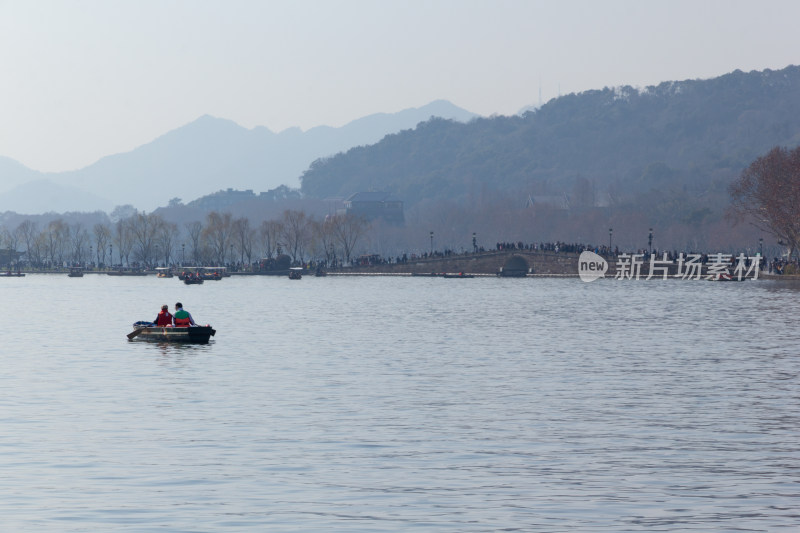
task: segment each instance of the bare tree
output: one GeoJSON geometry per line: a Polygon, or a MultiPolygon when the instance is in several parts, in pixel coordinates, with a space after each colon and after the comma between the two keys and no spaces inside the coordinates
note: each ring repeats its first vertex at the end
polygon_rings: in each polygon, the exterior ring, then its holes
{"type": "Polygon", "coordinates": [[[327,262],[331,264],[334,254],[334,242],[335,238],[333,217],[327,217],[322,221],[314,221],[312,225],[313,243],[319,256],[324,256],[327,262]]]}
{"type": "Polygon", "coordinates": [[[0,229],[0,247],[7,249],[12,249],[11,240],[11,233],[4,225],[0,229]]]}
{"type": "Polygon", "coordinates": [[[11,231],[4,226],[2,229],[2,242],[4,247],[13,251],[17,251],[20,243],[21,237],[20,233],[15,230],[11,231]]]}
{"type": "Polygon", "coordinates": [[[67,250],[70,245],[70,227],[61,219],[57,219],[50,222],[44,232],[45,238],[45,248],[47,261],[52,265],[61,266],[63,265],[67,250]]]}
{"type": "Polygon", "coordinates": [[[156,236],[163,220],[160,216],[152,213],[148,215],[142,213],[138,213],[130,218],[130,230],[134,246],[134,256],[144,264],[149,265],[155,257],[154,253],[156,246],[156,236]]]}
{"type": "Polygon", "coordinates": [[[26,253],[29,263],[33,265],[42,266],[45,260],[46,246],[46,237],[44,232],[38,232],[26,249],[26,253]]]}
{"type": "Polygon", "coordinates": [[[27,219],[18,225],[15,231],[21,241],[25,243],[25,248],[28,261],[32,260],[31,253],[33,245],[39,234],[37,224],[27,219]]]}
{"type": "Polygon", "coordinates": [[[345,214],[333,217],[332,221],[334,238],[341,248],[346,262],[349,262],[358,242],[365,234],[370,224],[362,217],[351,214],[345,214]]]}
{"type": "MultiPolygon", "coordinates": [[[[120,264],[130,264],[129,257],[133,247],[133,235],[131,229],[132,216],[131,218],[123,219],[118,221],[115,226],[115,231],[114,240],[117,244],[120,261],[120,264]]],[[[113,254],[111,260],[113,263],[113,254]]]]}
{"type": "Polygon", "coordinates": [[[232,226],[232,215],[229,213],[222,214],[215,212],[208,213],[206,226],[203,234],[205,242],[209,245],[212,254],[215,260],[221,265],[225,263],[225,256],[231,240],[232,226]]]}
{"type": "Polygon", "coordinates": [[[82,224],[78,222],[73,225],[70,230],[71,242],[71,261],[77,264],[83,264],[88,255],[88,251],[87,248],[90,241],[90,237],[87,230],[83,228],[82,224]]]}
{"type": "Polygon", "coordinates": [[[262,252],[263,256],[270,259],[272,258],[277,249],[279,239],[282,232],[282,225],[279,221],[270,220],[268,221],[263,221],[259,229],[259,235],[261,240],[262,252]]]}
{"type": "Polygon", "coordinates": [[[56,232],[57,244],[56,248],[58,261],[59,266],[64,265],[70,256],[72,237],[72,229],[69,224],[59,219],[60,223],[56,232]]]}
{"type": "Polygon", "coordinates": [[[93,232],[95,240],[97,264],[106,264],[106,253],[108,246],[111,241],[111,231],[107,225],[99,223],[96,223],[93,228],[93,232]]]}
{"type": "Polygon", "coordinates": [[[167,265],[171,264],[172,260],[171,261],[172,256],[175,251],[176,242],[179,234],[178,229],[176,224],[162,220],[160,220],[156,229],[156,242],[164,260],[164,264],[167,265]]]}
{"type": "Polygon", "coordinates": [[[297,262],[303,259],[304,249],[310,239],[310,231],[309,220],[304,212],[293,210],[286,210],[283,214],[283,220],[281,238],[284,245],[285,245],[287,254],[291,256],[293,262],[297,262]]]}
{"type": "Polygon", "coordinates": [[[194,263],[199,263],[201,252],[203,229],[204,229],[202,223],[198,221],[193,221],[185,225],[190,245],[190,256],[194,263]]]}
{"type": "Polygon", "coordinates": [[[787,244],[790,256],[797,250],[800,243],[800,147],[790,150],[777,146],[764,156],[758,158],[743,172],[738,180],[731,184],[729,191],[732,197],[732,206],[734,213],[740,217],[746,218],[757,227],[776,236],[787,244]]]}
{"type": "Polygon", "coordinates": [[[253,251],[253,245],[255,238],[255,230],[251,228],[249,218],[243,217],[234,220],[232,224],[233,243],[240,255],[240,263],[245,265],[245,258],[247,258],[247,265],[251,263],[253,251]]]}

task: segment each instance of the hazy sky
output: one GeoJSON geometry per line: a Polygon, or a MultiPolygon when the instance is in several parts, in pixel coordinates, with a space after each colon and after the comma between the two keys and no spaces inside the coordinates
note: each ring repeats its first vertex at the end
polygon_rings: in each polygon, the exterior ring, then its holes
{"type": "Polygon", "coordinates": [[[618,85],[647,86],[663,81],[713,77],[735,70],[779,69],[800,62],[799,0],[603,0],[581,1],[559,0],[324,0],[185,0],[0,0],[0,153],[37,170],[56,171],[83,167],[106,155],[128,151],[205,114],[230,119],[246,127],[265,126],[277,132],[289,127],[338,126],[374,112],[394,112],[442,98],[482,115],[515,113],[522,107],[538,103],[540,90],[544,101],[561,94],[618,85]]]}

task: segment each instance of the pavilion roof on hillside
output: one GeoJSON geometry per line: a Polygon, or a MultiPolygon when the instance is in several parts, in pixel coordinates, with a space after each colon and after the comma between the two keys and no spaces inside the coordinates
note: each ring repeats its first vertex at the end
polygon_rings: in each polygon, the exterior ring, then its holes
{"type": "Polygon", "coordinates": [[[398,201],[388,192],[357,192],[349,197],[346,201],[353,202],[377,202],[398,201]]]}

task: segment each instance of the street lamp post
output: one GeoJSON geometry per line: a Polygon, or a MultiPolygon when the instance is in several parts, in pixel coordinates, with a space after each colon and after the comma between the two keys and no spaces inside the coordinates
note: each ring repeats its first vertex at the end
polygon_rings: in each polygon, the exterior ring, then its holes
{"type": "Polygon", "coordinates": [[[763,238],[760,237],[759,240],[759,253],[762,258],[763,258],[763,238]]]}
{"type": "Polygon", "coordinates": [[[649,245],[649,254],[652,255],[652,247],[653,233],[653,229],[649,227],[648,247],[649,245]]]}
{"type": "Polygon", "coordinates": [[[477,245],[476,234],[474,231],[472,235],[472,239],[473,249],[474,253],[477,253],[478,248],[477,245]]]}
{"type": "Polygon", "coordinates": [[[432,231],[430,231],[430,246],[431,246],[430,250],[431,250],[430,254],[432,257],[433,253],[433,244],[434,232],[432,231]]]}
{"type": "Polygon", "coordinates": [[[182,243],[182,259],[181,266],[183,267],[185,264],[185,243],[182,243]]]}
{"type": "Polygon", "coordinates": [[[612,242],[613,228],[609,228],[609,253],[611,253],[612,246],[612,242]]]}
{"type": "Polygon", "coordinates": [[[92,263],[93,247],[91,244],[90,246],[89,262],[90,264],[92,263]]]}
{"type": "Polygon", "coordinates": [[[110,264],[113,270],[113,244],[109,244],[110,253],[109,254],[109,258],[110,264]]]}

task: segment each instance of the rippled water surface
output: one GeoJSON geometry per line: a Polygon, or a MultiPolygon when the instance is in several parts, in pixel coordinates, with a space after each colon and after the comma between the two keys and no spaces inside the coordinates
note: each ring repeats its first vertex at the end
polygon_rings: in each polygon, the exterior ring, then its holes
{"type": "Polygon", "coordinates": [[[174,279],[30,275],[0,280],[3,328],[0,412],[0,523],[3,531],[585,531],[791,531],[800,525],[800,380],[799,286],[767,281],[732,283],[543,279],[351,277],[303,278],[236,277],[189,287],[174,279]],[[178,346],[126,340],[132,321],[153,319],[161,304],[180,300],[199,322],[215,325],[218,336],[207,346],[178,346]]]}

